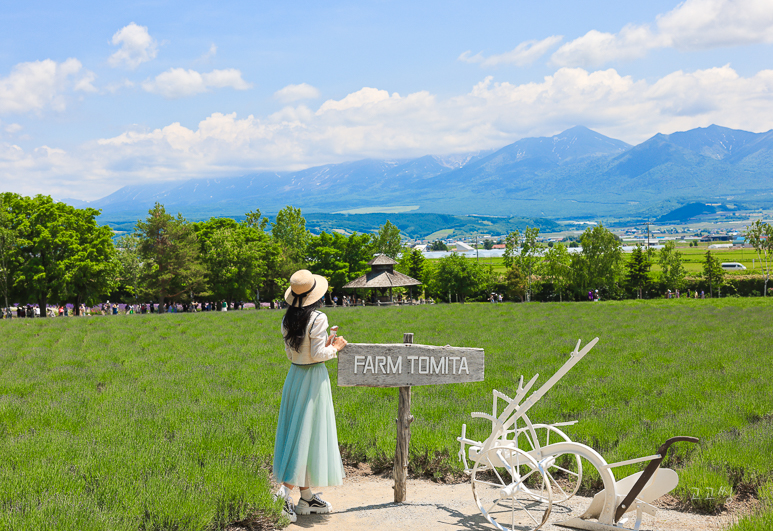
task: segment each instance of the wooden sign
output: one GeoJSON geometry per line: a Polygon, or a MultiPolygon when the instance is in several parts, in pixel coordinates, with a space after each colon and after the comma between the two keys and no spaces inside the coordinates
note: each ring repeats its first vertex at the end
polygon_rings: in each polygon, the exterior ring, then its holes
{"type": "Polygon", "coordinates": [[[338,386],[399,387],[396,445],[393,474],[395,482],[394,491],[394,503],[402,503],[406,500],[410,433],[410,426],[414,419],[410,412],[412,386],[484,381],[484,349],[417,345],[413,344],[413,333],[404,333],[403,344],[365,344],[349,343],[338,355],[338,386]]]}
{"type": "Polygon", "coordinates": [[[350,343],[338,354],[338,386],[398,387],[476,382],[484,380],[484,350],[478,348],[446,347],[414,344],[364,344],[350,343]]]}

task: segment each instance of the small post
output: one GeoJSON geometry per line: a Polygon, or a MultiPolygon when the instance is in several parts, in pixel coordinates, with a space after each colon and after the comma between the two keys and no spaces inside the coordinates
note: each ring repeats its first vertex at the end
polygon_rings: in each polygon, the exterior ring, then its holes
{"type": "MultiPolygon", "coordinates": [[[[410,425],[414,418],[410,415],[411,395],[411,386],[399,387],[399,394],[398,417],[396,420],[396,446],[393,473],[395,483],[394,488],[394,503],[401,503],[405,501],[406,497],[406,485],[408,466],[410,435],[410,425]]],[[[404,333],[403,344],[412,344],[414,333],[404,333]]]]}

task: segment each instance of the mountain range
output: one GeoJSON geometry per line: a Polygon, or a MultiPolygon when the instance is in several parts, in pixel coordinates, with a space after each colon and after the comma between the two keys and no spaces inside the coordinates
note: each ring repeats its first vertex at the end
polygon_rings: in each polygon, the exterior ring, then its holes
{"type": "MultiPolygon", "coordinates": [[[[551,137],[525,138],[497,150],[441,157],[429,155],[411,160],[363,160],[314,167],[294,172],[261,172],[238,177],[126,186],[112,194],[87,205],[102,209],[104,219],[136,219],[158,202],[189,217],[234,216],[257,208],[266,213],[276,212],[287,204],[302,208],[304,212],[428,212],[444,214],[565,218],[601,216],[624,217],[661,214],[691,202],[738,202],[758,206],[773,203],[773,131],[754,133],[714,125],[668,135],[658,134],[636,146],[603,135],[580,125],[551,137]]],[[[64,199],[77,207],[87,203],[64,199]]]]}

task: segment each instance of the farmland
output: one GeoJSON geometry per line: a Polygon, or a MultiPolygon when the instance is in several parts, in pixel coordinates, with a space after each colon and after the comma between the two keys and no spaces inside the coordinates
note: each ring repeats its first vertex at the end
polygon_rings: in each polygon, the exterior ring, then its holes
{"type": "MultiPolygon", "coordinates": [[[[280,311],[246,311],[240,312],[0,321],[4,341],[0,355],[1,529],[127,529],[217,529],[255,513],[278,515],[270,496],[268,474],[282,383],[287,367],[278,330],[280,311]]],[[[486,350],[485,382],[414,388],[411,473],[449,478],[459,473],[457,434],[465,422],[472,437],[486,437],[489,423],[469,419],[469,412],[490,410],[492,388],[513,395],[519,375],[541,374],[537,386],[562,365],[577,339],[601,338],[598,346],[529,413],[534,421],[580,421],[566,430],[573,439],[592,445],[610,462],[651,454],[670,435],[691,435],[701,438],[700,446],[678,445],[665,463],[681,473],[676,497],[695,510],[714,510],[728,495],[769,492],[773,473],[773,368],[770,362],[772,304],[767,299],[671,300],[549,304],[478,304],[329,310],[330,320],[350,342],[398,342],[404,332],[414,332],[416,343],[480,347],[486,350]]],[[[335,361],[329,363],[340,441],[347,459],[369,461],[375,469],[387,469],[394,449],[395,389],[337,388],[335,361]]],[[[635,465],[615,470],[618,477],[635,471],[635,465]]],[[[597,488],[597,478],[590,472],[585,487],[597,488]]]]}
{"type": "MultiPolygon", "coordinates": [[[[763,269],[753,249],[711,249],[712,254],[716,256],[721,262],[738,262],[747,267],[746,271],[726,273],[730,275],[740,276],[747,275],[763,275],[763,269]]],[[[704,243],[697,247],[689,247],[685,245],[678,245],[676,249],[682,254],[682,262],[689,276],[696,276],[702,272],[705,259],[705,254],[708,249],[708,245],[704,243]]],[[[505,269],[502,257],[482,257],[477,260],[483,265],[491,265],[496,272],[504,273],[505,269]]],[[[652,272],[659,272],[660,268],[657,262],[658,250],[653,250],[653,257],[652,272]]],[[[631,253],[627,253],[623,255],[627,262],[631,253]]]]}

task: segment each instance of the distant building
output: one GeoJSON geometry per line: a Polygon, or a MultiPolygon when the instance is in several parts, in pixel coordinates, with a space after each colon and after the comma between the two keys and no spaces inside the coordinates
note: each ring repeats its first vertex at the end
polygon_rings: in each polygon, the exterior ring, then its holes
{"type": "Polygon", "coordinates": [[[475,249],[471,246],[465,243],[458,241],[451,245],[454,246],[457,252],[466,252],[474,250],[475,249]]]}
{"type": "Polygon", "coordinates": [[[700,239],[701,242],[732,241],[733,237],[729,235],[713,234],[705,236],[700,239]]]}

